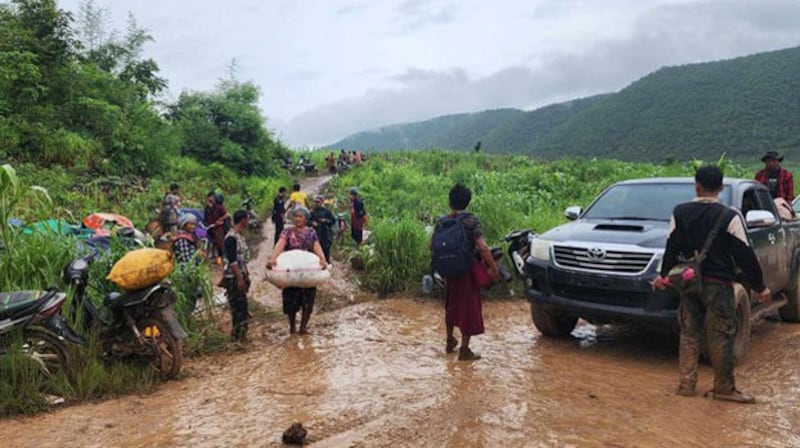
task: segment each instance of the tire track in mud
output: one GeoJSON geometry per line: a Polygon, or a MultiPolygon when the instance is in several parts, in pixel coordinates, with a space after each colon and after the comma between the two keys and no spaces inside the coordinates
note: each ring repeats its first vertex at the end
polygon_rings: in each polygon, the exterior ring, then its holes
{"type": "MultiPolygon", "coordinates": [[[[312,337],[288,336],[277,322],[247,352],[212,357],[192,364],[193,373],[182,381],[167,383],[156,394],[77,406],[37,417],[0,422],[0,437],[11,446],[280,446],[280,433],[297,420],[309,429],[309,441],[320,447],[365,446],[795,446],[800,445],[800,409],[797,405],[799,377],[795,364],[800,326],[767,322],[760,325],[749,358],[737,371],[740,388],[758,396],[760,403],[750,406],[673,395],[677,372],[674,343],[656,335],[626,329],[583,327],[580,338],[557,340],[540,337],[532,326],[526,302],[494,299],[485,304],[487,334],[476,338],[473,345],[485,358],[473,363],[458,362],[453,355],[445,355],[441,303],[426,299],[396,298],[359,304],[320,315],[314,322],[312,337]],[[588,336],[599,330],[601,338],[588,336]]],[[[702,366],[699,390],[709,388],[713,377],[709,366],[702,366]]]]}

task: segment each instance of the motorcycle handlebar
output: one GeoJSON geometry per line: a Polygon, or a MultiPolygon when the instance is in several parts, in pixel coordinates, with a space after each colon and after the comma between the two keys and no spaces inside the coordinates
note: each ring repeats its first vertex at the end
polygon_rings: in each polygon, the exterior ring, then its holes
{"type": "Polygon", "coordinates": [[[90,266],[96,259],[99,255],[99,251],[92,249],[88,254],[73,260],[64,268],[63,275],[63,280],[68,283],[81,279],[88,271],[90,266]]]}

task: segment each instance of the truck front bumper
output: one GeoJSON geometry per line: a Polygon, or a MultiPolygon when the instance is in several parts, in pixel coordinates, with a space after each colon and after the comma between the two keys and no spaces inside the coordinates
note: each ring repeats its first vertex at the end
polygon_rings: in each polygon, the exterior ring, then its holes
{"type": "Polygon", "coordinates": [[[678,297],[673,290],[653,291],[650,284],[655,274],[651,273],[639,276],[617,276],[594,273],[570,271],[529,259],[527,266],[527,296],[532,303],[556,314],[580,317],[598,324],[623,322],[628,323],[665,325],[677,325],[677,315],[678,297]]]}

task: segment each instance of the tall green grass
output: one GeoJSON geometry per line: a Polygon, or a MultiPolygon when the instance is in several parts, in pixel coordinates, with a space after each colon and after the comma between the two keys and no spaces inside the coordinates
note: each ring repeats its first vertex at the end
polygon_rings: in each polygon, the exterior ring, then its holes
{"type": "Polygon", "coordinates": [[[373,229],[375,237],[371,246],[366,246],[362,252],[366,252],[367,258],[365,265],[366,270],[369,274],[366,278],[365,286],[375,291],[386,292],[398,291],[410,287],[409,282],[419,278],[430,270],[430,261],[427,244],[426,233],[417,221],[407,218],[396,220],[388,220],[378,221],[373,229]]]}
{"type": "MultiPolygon", "coordinates": [[[[572,205],[587,206],[601,191],[617,181],[634,178],[677,176],[691,176],[702,161],[660,165],[600,159],[566,159],[554,161],[543,161],[523,156],[495,155],[442,151],[374,153],[366,164],[336,177],[330,187],[342,209],[347,205],[349,187],[358,186],[369,214],[374,246],[367,260],[363,283],[376,291],[389,292],[407,289],[408,285],[417,285],[429,259],[426,247],[428,236],[423,229],[434,224],[438,216],[448,212],[448,191],[458,181],[472,190],[473,198],[468,210],[480,217],[487,242],[492,245],[501,244],[504,235],[513,229],[528,228],[540,233],[566,221],[563,215],[565,208],[572,205]]],[[[729,177],[751,177],[757,167],[746,167],[732,163],[724,158],[717,160],[729,177]]]]}
{"type": "MultiPolygon", "coordinates": [[[[171,182],[180,183],[185,206],[203,208],[208,190],[224,192],[229,210],[233,212],[247,195],[255,200],[257,213],[264,215],[279,185],[289,185],[287,176],[268,179],[243,178],[220,164],[202,165],[191,159],[177,158],[172,160],[166,177],[158,179],[96,177],[57,166],[45,169],[23,164],[18,171],[7,165],[0,167],[0,291],[39,289],[55,286],[62,288],[61,270],[75,257],[80,255],[78,240],[49,231],[28,233],[8,223],[11,217],[30,223],[51,218],[59,218],[76,223],[89,213],[98,211],[115,212],[128,216],[141,229],[153,215],[171,182]]],[[[120,362],[104,363],[97,357],[101,351],[98,341],[91,335],[84,334],[90,339],[87,347],[71,347],[76,382],[71,384],[64,378],[42,379],[35,368],[13,349],[8,356],[0,356],[0,416],[35,412],[48,407],[44,393],[58,395],[69,401],[101,398],[134,392],[143,393],[151,390],[159,382],[149,367],[140,363],[120,362]]],[[[220,332],[211,310],[211,275],[208,266],[177,267],[170,278],[178,299],[175,306],[179,320],[188,334],[186,353],[206,353],[218,349],[228,341],[228,336],[220,332]],[[203,292],[198,305],[206,312],[189,312],[198,289],[203,292]]],[[[90,273],[89,299],[102,311],[103,296],[118,289],[104,278],[114,263],[131,248],[113,239],[111,251],[93,264],[90,273]]],[[[73,298],[69,297],[63,309],[65,316],[73,298]]],[[[72,328],[80,329],[77,319],[72,328]]]]}

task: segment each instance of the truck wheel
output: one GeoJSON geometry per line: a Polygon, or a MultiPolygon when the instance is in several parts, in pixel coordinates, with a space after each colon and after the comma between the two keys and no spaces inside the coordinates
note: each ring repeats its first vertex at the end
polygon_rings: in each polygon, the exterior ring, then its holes
{"type": "Polygon", "coordinates": [[[555,315],[542,309],[531,303],[531,314],[533,322],[537,329],[545,336],[560,337],[568,337],[575,327],[578,319],[575,317],[555,315]]]}
{"type": "MultiPolygon", "coordinates": [[[[747,353],[749,347],[751,336],[751,311],[748,293],[742,285],[738,284],[734,284],[734,293],[736,320],[736,335],[734,340],[733,349],[734,363],[738,365],[742,363],[747,353]]],[[[710,359],[707,342],[704,337],[701,348],[701,360],[710,363],[710,359]]]]}
{"type": "Polygon", "coordinates": [[[741,284],[735,284],[734,289],[736,317],[736,335],[734,340],[733,349],[734,362],[739,365],[744,359],[748,350],[751,338],[751,313],[749,293],[741,284]]]}
{"type": "Polygon", "coordinates": [[[792,288],[787,293],[787,304],[779,309],[779,313],[783,321],[788,322],[800,322],[800,272],[795,277],[792,288]]]}

